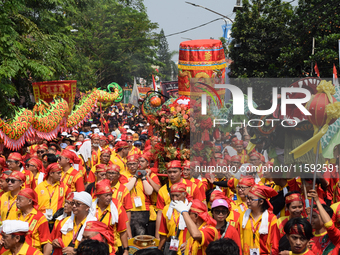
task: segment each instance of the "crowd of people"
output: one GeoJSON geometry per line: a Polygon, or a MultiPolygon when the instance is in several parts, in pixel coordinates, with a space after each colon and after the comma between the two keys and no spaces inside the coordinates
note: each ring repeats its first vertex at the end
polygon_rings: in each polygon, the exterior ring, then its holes
{"type": "MultiPolygon", "coordinates": [[[[233,134],[223,134],[215,143],[213,159],[221,165],[234,167],[239,170],[234,174],[208,174],[197,171],[200,162],[173,160],[167,163],[167,177],[158,175],[158,159],[155,155],[156,144],[160,142],[160,134],[151,134],[146,118],[136,109],[126,106],[122,108],[111,107],[103,113],[94,113],[91,119],[80,128],[67,132],[61,132],[57,138],[50,141],[39,139],[27,142],[20,151],[14,152],[4,149],[0,158],[0,211],[2,227],[1,254],[42,254],[46,255],[101,254],[129,255],[129,240],[140,235],[150,235],[159,240],[157,249],[140,250],[137,254],[202,255],[206,254],[259,255],[269,254],[276,255],[306,254],[311,255],[338,254],[340,245],[340,208],[338,175],[327,173],[318,176],[317,186],[313,190],[312,179],[281,175],[271,176],[261,171],[262,167],[273,165],[272,160],[261,144],[249,151],[245,149],[250,138],[244,128],[233,134]]],[[[339,163],[329,159],[328,165],[339,163]]]]}

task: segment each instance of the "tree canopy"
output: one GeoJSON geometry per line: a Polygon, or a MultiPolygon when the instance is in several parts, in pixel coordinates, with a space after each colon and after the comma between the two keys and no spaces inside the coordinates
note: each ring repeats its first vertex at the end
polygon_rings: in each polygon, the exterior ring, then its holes
{"type": "Polygon", "coordinates": [[[128,82],[132,83],[134,76],[150,79],[155,70],[151,67],[159,64],[157,58],[158,36],[154,31],[158,25],[149,20],[142,0],[72,0],[68,1],[58,0],[19,0],[17,1],[4,1],[0,7],[0,21],[1,25],[0,36],[0,90],[1,94],[0,107],[2,115],[9,115],[14,110],[8,99],[15,97],[26,96],[26,102],[30,102],[29,95],[32,90],[32,82],[49,80],[74,79],[78,81],[78,89],[85,91],[94,87],[104,87],[112,81],[122,85],[128,82]]]}
{"type": "Polygon", "coordinates": [[[239,78],[242,77],[257,77],[261,78],[266,77],[301,77],[311,75],[311,66],[316,60],[322,77],[332,77],[333,62],[338,66],[339,61],[338,56],[338,39],[340,39],[340,22],[339,18],[340,8],[340,2],[336,0],[325,1],[319,0],[300,0],[297,6],[293,6],[289,3],[284,2],[280,0],[243,0],[243,8],[237,12],[231,35],[234,39],[230,46],[230,56],[234,62],[231,66],[231,77],[239,78]],[[312,56],[312,46],[313,36],[315,39],[315,54],[312,56]]]}

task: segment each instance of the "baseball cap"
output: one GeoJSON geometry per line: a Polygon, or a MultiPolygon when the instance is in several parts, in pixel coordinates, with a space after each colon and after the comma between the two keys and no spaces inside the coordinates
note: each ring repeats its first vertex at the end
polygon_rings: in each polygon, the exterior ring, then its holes
{"type": "Polygon", "coordinates": [[[214,200],[211,206],[211,210],[212,209],[219,206],[223,206],[229,209],[228,202],[227,204],[226,200],[222,199],[216,199],[218,200],[214,200]]]}

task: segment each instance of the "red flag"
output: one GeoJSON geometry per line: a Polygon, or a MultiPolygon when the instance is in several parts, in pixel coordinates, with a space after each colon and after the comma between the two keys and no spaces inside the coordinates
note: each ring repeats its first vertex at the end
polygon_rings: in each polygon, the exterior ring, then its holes
{"type": "Polygon", "coordinates": [[[335,86],[339,86],[337,72],[337,70],[334,63],[333,64],[333,83],[335,86]]]}
{"type": "Polygon", "coordinates": [[[155,91],[159,91],[157,89],[155,80],[154,75],[152,75],[153,83],[154,92],[155,91]]]}
{"type": "Polygon", "coordinates": [[[314,67],[315,73],[316,73],[318,78],[320,78],[320,75],[319,70],[317,64],[317,62],[315,62],[315,66],[314,67]]]}

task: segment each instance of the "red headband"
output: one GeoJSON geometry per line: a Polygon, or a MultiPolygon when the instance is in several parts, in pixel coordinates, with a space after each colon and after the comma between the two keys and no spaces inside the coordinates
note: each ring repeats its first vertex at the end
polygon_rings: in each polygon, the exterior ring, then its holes
{"type": "Polygon", "coordinates": [[[127,157],[127,163],[134,162],[138,162],[139,154],[134,154],[127,157]]]}
{"type": "Polygon", "coordinates": [[[77,155],[77,154],[72,151],[68,150],[66,150],[66,149],[62,151],[61,156],[65,157],[69,159],[70,159],[70,163],[73,164],[73,163],[75,164],[79,164],[81,162],[77,155]]]}
{"type": "Polygon", "coordinates": [[[123,141],[120,141],[116,143],[115,148],[115,149],[117,153],[119,149],[122,148],[128,148],[129,146],[127,142],[123,141]]]}
{"type": "Polygon", "coordinates": [[[26,188],[19,191],[18,196],[22,196],[32,200],[34,206],[38,204],[37,199],[37,193],[33,190],[29,188],[26,188]]]}
{"type": "Polygon", "coordinates": [[[111,184],[109,180],[107,179],[101,181],[96,184],[96,190],[95,194],[96,196],[99,195],[103,194],[112,193],[111,184]]]}
{"type": "Polygon", "coordinates": [[[99,221],[88,221],[84,230],[85,233],[86,231],[93,232],[98,232],[102,235],[104,236],[107,241],[107,243],[111,245],[112,246],[114,246],[115,238],[113,233],[106,224],[103,223],[99,221]]]}
{"type": "Polygon", "coordinates": [[[253,152],[248,156],[251,157],[255,157],[259,159],[261,159],[261,155],[257,152],[253,152]]]}
{"type": "Polygon", "coordinates": [[[292,193],[294,194],[291,194],[285,197],[285,203],[288,204],[289,204],[295,201],[302,202],[303,202],[301,195],[302,194],[296,193],[292,193]]]}
{"type": "Polygon", "coordinates": [[[111,155],[111,149],[109,148],[105,148],[107,149],[103,149],[101,152],[101,154],[107,154],[111,155]]]}
{"type": "Polygon", "coordinates": [[[186,160],[183,162],[183,166],[181,167],[186,168],[190,168],[190,164],[191,165],[189,160],[186,160]]]}
{"type": "MultiPolygon", "coordinates": [[[[291,235],[292,234],[300,235],[302,233],[299,233],[298,224],[295,224],[290,230],[289,234],[291,235]]],[[[305,233],[304,228],[302,224],[299,224],[299,226],[301,230],[301,231],[305,237],[305,233]]]]}
{"type": "Polygon", "coordinates": [[[107,170],[107,166],[104,164],[99,164],[94,167],[96,167],[96,171],[97,173],[100,172],[106,172],[107,170]]]}
{"type": "Polygon", "coordinates": [[[23,172],[16,171],[12,171],[12,173],[8,176],[14,178],[18,180],[22,180],[20,181],[24,182],[26,181],[26,177],[25,174],[21,173],[23,172]]]}
{"type": "Polygon", "coordinates": [[[248,186],[250,187],[255,185],[255,179],[250,177],[244,177],[240,179],[238,183],[238,185],[243,185],[248,186]]]}
{"type": "Polygon", "coordinates": [[[1,179],[5,180],[10,176],[4,173],[1,173],[0,178],[1,179]]]}
{"type": "Polygon", "coordinates": [[[236,161],[234,162],[238,161],[236,162],[241,162],[241,157],[237,155],[235,155],[231,157],[231,161],[233,162],[236,161]]]}
{"type": "Polygon", "coordinates": [[[28,162],[28,163],[33,165],[37,168],[39,172],[43,172],[42,170],[43,168],[43,164],[41,160],[37,158],[31,158],[28,162]]]}
{"type": "Polygon", "coordinates": [[[183,183],[175,183],[177,184],[173,184],[170,189],[171,194],[172,193],[175,192],[180,192],[178,193],[185,192],[186,192],[186,185],[183,183]]]}
{"type": "Polygon", "coordinates": [[[197,199],[194,199],[191,206],[190,211],[194,212],[195,213],[209,225],[216,226],[216,222],[208,213],[207,207],[204,203],[197,199]]]}
{"type": "Polygon", "coordinates": [[[100,138],[99,134],[96,133],[92,135],[91,138],[92,139],[96,138],[100,138]]]}
{"type": "Polygon", "coordinates": [[[180,169],[182,168],[181,161],[179,160],[173,160],[166,164],[167,169],[174,168],[180,168],[180,169]]]}
{"type": "Polygon", "coordinates": [[[233,143],[236,145],[242,145],[243,147],[243,140],[238,140],[233,143]]]}
{"type": "Polygon", "coordinates": [[[107,168],[107,171],[114,171],[119,173],[120,171],[120,167],[119,166],[114,164],[110,164],[107,168]]]}
{"type": "Polygon", "coordinates": [[[145,159],[150,163],[151,160],[153,155],[152,154],[151,152],[144,152],[140,157],[140,158],[144,158],[145,159]]]}
{"type": "Polygon", "coordinates": [[[8,161],[9,160],[19,161],[24,167],[25,165],[25,163],[22,159],[22,157],[20,153],[16,152],[13,152],[15,153],[11,153],[8,157],[8,161]]]}

